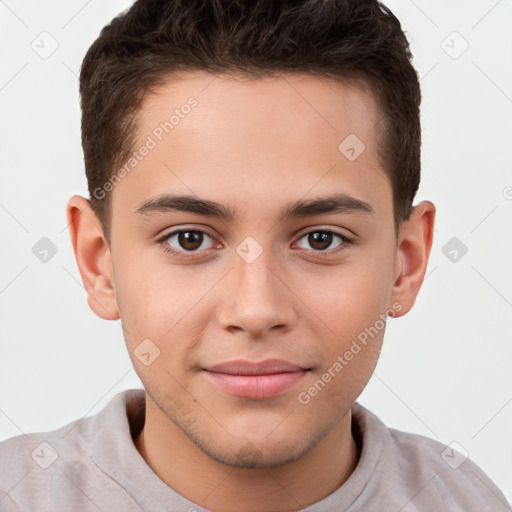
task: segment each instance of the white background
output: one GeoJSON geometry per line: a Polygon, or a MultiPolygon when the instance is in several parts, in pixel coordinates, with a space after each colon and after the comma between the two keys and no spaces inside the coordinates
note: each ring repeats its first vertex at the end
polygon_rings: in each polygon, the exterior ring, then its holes
{"type": "MultiPolygon", "coordinates": [[[[423,91],[422,122],[423,129],[422,184],[416,200],[429,199],[437,205],[436,233],[426,279],[413,311],[388,325],[383,352],[374,376],[359,400],[391,427],[422,434],[447,444],[456,440],[512,501],[512,245],[511,241],[512,193],[512,58],[512,0],[415,0],[394,0],[386,3],[401,21],[411,43],[423,91]],[[443,252],[444,245],[455,236],[469,249],[453,263],[443,252]]],[[[85,52],[110,18],[132,5],[129,0],[17,1],[0,2],[2,66],[0,73],[0,221],[1,239],[0,294],[0,440],[26,432],[53,430],[80,417],[97,413],[118,391],[142,386],[130,363],[119,322],[102,321],[89,310],[70,243],[64,204],[74,192],[88,197],[81,149],[78,74],[85,52]],[[44,30],[59,43],[57,50],[45,60],[30,47],[44,30]],[[40,238],[47,237],[57,246],[57,254],[44,264],[31,251],[40,238]]]]}

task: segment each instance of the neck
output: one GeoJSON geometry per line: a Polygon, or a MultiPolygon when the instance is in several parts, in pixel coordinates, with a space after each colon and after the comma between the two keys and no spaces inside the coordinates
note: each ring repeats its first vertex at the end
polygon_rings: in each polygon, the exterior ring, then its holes
{"type": "Polygon", "coordinates": [[[139,452],[157,476],[172,489],[191,501],[205,508],[226,512],[261,512],[266,511],[281,512],[302,509],[321,500],[335,491],[347,480],[354,470],[359,459],[358,448],[351,433],[351,411],[312,449],[294,462],[279,467],[250,469],[227,466],[212,459],[202,451],[158,409],[152,400],[148,399],[146,403],[146,417],[144,427],[134,441],[139,452]]]}

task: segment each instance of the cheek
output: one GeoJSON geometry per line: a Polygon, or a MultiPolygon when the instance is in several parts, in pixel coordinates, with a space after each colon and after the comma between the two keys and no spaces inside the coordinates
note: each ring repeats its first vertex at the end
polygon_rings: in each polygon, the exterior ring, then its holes
{"type": "MultiPolygon", "coordinates": [[[[207,309],[208,302],[203,299],[216,281],[197,272],[193,275],[192,266],[184,267],[169,265],[164,262],[157,264],[153,261],[144,262],[142,258],[133,257],[122,262],[116,275],[116,292],[126,343],[131,355],[144,340],[150,340],[158,349],[153,349],[158,355],[155,364],[151,364],[151,372],[155,372],[159,366],[174,371],[183,366],[183,359],[193,350],[201,338],[204,325],[203,320],[213,313],[207,309]]],[[[141,367],[141,371],[147,372],[150,368],[141,367]]],[[[146,341],[146,345],[151,349],[152,345],[146,341]]]]}
{"type": "Polygon", "coordinates": [[[164,333],[172,328],[173,320],[179,313],[180,300],[176,296],[180,288],[178,283],[173,283],[164,265],[155,265],[154,262],[145,261],[142,255],[133,253],[121,259],[115,267],[116,296],[125,333],[126,341],[130,347],[138,344],[145,338],[154,339],[158,344],[164,333]]]}
{"type": "MultiPolygon", "coordinates": [[[[146,338],[154,341],[161,350],[162,359],[187,352],[201,339],[202,330],[219,304],[211,299],[222,287],[224,283],[217,283],[221,268],[190,265],[176,265],[165,261],[165,256],[153,249],[141,251],[133,250],[114,262],[117,298],[128,347],[131,351],[146,338]]],[[[383,251],[381,246],[376,250],[366,249],[360,257],[349,258],[338,266],[308,266],[307,271],[284,272],[281,277],[288,282],[299,300],[291,294],[289,307],[295,308],[303,319],[301,328],[308,330],[325,356],[323,363],[327,363],[346,351],[352,340],[367,328],[374,325],[380,314],[388,309],[389,289],[388,284],[391,262],[382,257],[383,251]]],[[[173,361],[165,361],[173,366],[173,361]]]]}
{"type": "Polygon", "coordinates": [[[352,403],[360,394],[368,382],[378,361],[385,329],[387,324],[385,315],[387,310],[386,296],[378,287],[376,282],[367,276],[352,274],[353,279],[340,280],[341,288],[332,286],[316,300],[314,309],[320,311],[322,324],[328,325],[330,329],[323,328],[321,332],[316,334],[317,343],[322,354],[321,365],[313,375],[308,389],[304,390],[311,399],[316,396],[315,403],[319,414],[325,414],[325,406],[322,411],[322,402],[331,404],[334,410],[341,410],[352,403]]]}
{"type": "Polygon", "coordinates": [[[344,344],[356,337],[364,329],[373,325],[382,313],[387,312],[390,289],[387,274],[387,269],[381,266],[372,268],[371,262],[356,263],[342,267],[323,276],[309,277],[304,280],[302,289],[303,299],[309,308],[310,314],[317,317],[319,325],[329,341],[329,346],[338,350],[342,349],[344,344]]]}
{"type": "Polygon", "coordinates": [[[389,305],[390,290],[388,269],[391,265],[391,257],[388,262],[381,259],[362,258],[339,268],[337,273],[332,273],[328,279],[316,279],[322,285],[321,289],[305,283],[309,299],[310,309],[316,313],[321,321],[316,322],[320,332],[315,329],[317,342],[322,353],[321,366],[312,378],[306,398],[321,395],[321,399],[315,401],[318,412],[322,412],[321,402],[327,402],[337,410],[342,406],[352,403],[362,391],[370,378],[377,363],[387,322],[386,315],[389,305]]]}

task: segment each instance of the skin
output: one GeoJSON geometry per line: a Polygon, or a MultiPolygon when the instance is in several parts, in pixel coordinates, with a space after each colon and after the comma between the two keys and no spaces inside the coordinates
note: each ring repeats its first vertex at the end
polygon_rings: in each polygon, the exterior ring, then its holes
{"type": "MultiPolygon", "coordinates": [[[[324,498],[345,482],[358,464],[359,450],[351,432],[351,407],[369,380],[378,360],[385,327],[306,405],[297,400],[349,349],[353,340],[390,308],[400,317],[412,308],[425,274],[433,236],[435,206],[427,200],[416,205],[408,221],[403,222],[396,240],[391,186],[378,157],[375,127],[381,117],[369,88],[303,75],[246,80],[197,72],[169,82],[145,100],[140,113],[138,139],[141,145],[154,128],[192,95],[199,103],[112,191],[111,246],[107,244],[100,223],[85,197],[73,196],[66,205],[72,243],[91,309],[101,318],[122,320],[126,343],[135,368],[147,392],[145,426],[134,443],[149,466],[169,486],[198,505],[218,511],[285,511],[302,509],[324,498]],[[204,366],[237,359],[258,361],[276,357],[310,369],[296,385],[274,398],[253,400],[228,394],[205,378],[204,366]],[[145,200],[170,192],[214,200],[234,210],[234,220],[212,218],[192,213],[170,211],[144,216],[134,213],[145,200]],[[280,209],[295,201],[334,193],[342,192],[370,204],[374,212],[337,212],[277,221],[280,209]],[[159,239],[172,229],[186,228],[208,232],[191,259],[181,260],[165,252],[159,239]],[[346,158],[337,147],[351,133],[365,143],[365,150],[354,162],[346,158]],[[322,251],[307,234],[317,231],[341,233],[354,241],[336,254],[341,241],[335,235],[322,251]],[[160,355],[146,367],[133,352],[147,337],[160,349],[160,355]],[[249,264],[235,250],[250,235],[263,251],[249,264]]],[[[176,236],[166,240],[176,251],[187,252],[176,236]]]]}

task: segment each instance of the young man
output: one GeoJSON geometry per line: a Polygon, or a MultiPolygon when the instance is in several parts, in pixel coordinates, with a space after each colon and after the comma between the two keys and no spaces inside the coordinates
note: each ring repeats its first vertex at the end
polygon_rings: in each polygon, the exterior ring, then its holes
{"type": "Polygon", "coordinates": [[[105,320],[121,319],[127,347],[144,389],[120,392],[95,416],[83,418],[55,431],[15,437],[0,444],[2,467],[0,510],[217,511],[271,512],[292,511],[457,511],[510,510],[501,492],[471,460],[451,465],[442,458],[447,447],[430,439],[387,428],[376,416],[356,402],[376,366],[388,317],[399,317],[411,310],[424,278],[432,242],[435,208],[428,200],[412,206],[420,176],[419,84],[401,25],[388,9],[372,1],[139,1],[107,26],[87,53],[81,71],[82,133],[90,200],[74,195],[67,205],[73,247],[92,311],[105,320]]]}

